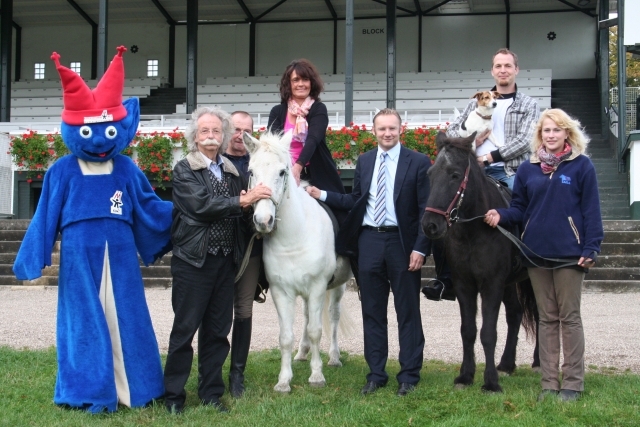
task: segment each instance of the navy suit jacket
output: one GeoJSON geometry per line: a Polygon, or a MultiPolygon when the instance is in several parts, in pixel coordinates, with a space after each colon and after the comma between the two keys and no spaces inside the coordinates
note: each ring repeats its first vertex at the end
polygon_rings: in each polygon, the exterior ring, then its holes
{"type": "MultiPolygon", "coordinates": [[[[429,191],[429,183],[427,171],[431,164],[429,157],[423,154],[407,149],[403,146],[400,151],[395,179],[393,199],[402,245],[408,260],[411,252],[415,250],[428,256],[431,251],[431,242],[423,233],[420,222],[426,207],[429,191]]],[[[336,251],[340,254],[357,259],[358,251],[358,240],[366,210],[377,152],[376,148],[361,155],[358,159],[353,184],[353,190],[351,194],[342,194],[327,191],[326,203],[331,207],[350,211],[348,216],[341,228],[336,243],[336,251]]]]}

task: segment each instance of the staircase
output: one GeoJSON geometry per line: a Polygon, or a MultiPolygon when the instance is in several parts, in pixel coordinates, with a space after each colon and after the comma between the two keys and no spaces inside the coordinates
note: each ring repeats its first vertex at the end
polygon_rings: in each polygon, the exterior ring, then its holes
{"type": "Polygon", "coordinates": [[[176,105],[186,103],[186,88],[158,88],[156,89],[152,89],[150,96],[140,99],[141,115],[147,115],[174,114],[176,111],[176,105]]]}
{"type": "Polygon", "coordinates": [[[552,97],[551,104],[553,108],[561,108],[571,116],[577,118],[585,128],[591,139],[587,149],[587,153],[593,162],[597,172],[602,216],[605,220],[630,219],[629,182],[629,173],[619,174],[617,162],[614,151],[610,147],[607,140],[600,135],[601,129],[600,103],[598,83],[596,79],[566,79],[566,80],[552,80],[552,97]]]}
{"type": "Polygon", "coordinates": [[[571,116],[579,119],[581,123],[586,129],[587,133],[591,135],[601,134],[601,114],[600,97],[598,83],[597,79],[553,79],[551,87],[551,104],[552,108],[559,108],[565,111],[571,116]]]}
{"type": "MultiPolygon", "coordinates": [[[[590,271],[584,283],[584,290],[594,292],[640,292],[640,221],[631,221],[609,220],[604,222],[605,236],[601,254],[598,260],[598,266],[590,271]]],[[[0,220],[0,286],[58,286],[59,242],[57,243],[52,258],[53,265],[44,269],[42,277],[32,282],[18,280],[13,276],[12,267],[18,249],[28,226],[30,220],[0,220]]],[[[146,287],[156,287],[167,288],[171,286],[171,280],[170,266],[171,254],[167,254],[155,265],[148,267],[141,266],[142,276],[146,287]]],[[[433,264],[433,258],[429,257],[427,263],[422,270],[423,284],[431,278],[435,277],[435,268],[433,264]]]]}
{"type": "Polygon", "coordinates": [[[618,163],[613,151],[607,142],[598,135],[593,136],[587,148],[587,155],[589,155],[596,169],[600,199],[601,213],[603,220],[623,220],[631,218],[630,203],[630,193],[629,172],[623,173],[618,173],[618,163]]]}

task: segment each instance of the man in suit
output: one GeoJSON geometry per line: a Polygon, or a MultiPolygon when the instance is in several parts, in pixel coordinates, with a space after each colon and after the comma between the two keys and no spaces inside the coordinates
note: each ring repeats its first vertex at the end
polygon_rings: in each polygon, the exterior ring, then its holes
{"type": "Polygon", "coordinates": [[[400,349],[399,360],[401,368],[397,376],[399,386],[397,394],[403,396],[412,391],[419,381],[423,360],[424,339],[420,310],[420,270],[430,252],[430,242],[422,232],[420,222],[429,194],[427,171],[431,162],[427,156],[407,149],[400,144],[401,118],[395,110],[383,109],[373,119],[373,131],[378,143],[378,149],[363,154],[358,158],[352,194],[344,194],[322,191],[312,186],[306,189],[312,197],[325,201],[330,206],[350,212],[338,235],[336,250],[340,254],[357,259],[359,270],[357,279],[360,287],[363,320],[365,357],[370,369],[362,394],[369,394],[386,385],[388,378],[385,368],[388,356],[387,311],[389,292],[392,291],[398,324],[400,349]]]}

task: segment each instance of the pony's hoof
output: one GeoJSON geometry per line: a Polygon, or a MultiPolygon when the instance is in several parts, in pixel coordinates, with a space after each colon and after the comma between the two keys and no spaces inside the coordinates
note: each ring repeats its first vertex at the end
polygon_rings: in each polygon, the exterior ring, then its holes
{"type": "Polygon", "coordinates": [[[502,386],[497,385],[493,386],[489,386],[485,384],[481,388],[483,392],[488,393],[502,393],[503,391],[501,387],[502,386]]]}
{"type": "Polygon", "coordinates": [[[471,385],[459,383],[455,383],[457,384],[454,384],[454,389],[459,390],[463,390],[469,387],[471,385]]]}
{"type": "Polygon", "coordinates": [[[500,377],[504,377],[511,376],[512,372],[500,371],[498,371],[498,374],[500,377]]]}
{"type": "Polygon", "coordinates": [[[338,367],[342,367],[342,364],[340,360],[329,360],[328,365],[329,366],[338,367]]]}
{"type": "Polygon", "coordinates": [[[324,376],[321,371],[316,373],[312,373],[308,380],[309,384],[313,387],[320,388],[318,387],[323,387],[326,385],[326,381],[324,376]]]}
{"type": "Polygon", "coordinates": [[[307,360],[307,355],[310,353],[307,351],[305,352],[299,351],[293,359],[296,362],[306,362],[307,360]]]}
{"type": "Polygon", "coordinates": [[[515,365],[510,366],[504,365],[501,362],[496,368],[496,369],[501,376],[508,376],[512,375],[515,371],[516,368],[515,365]]]}
{"type": "Polygon", "coordinates": [[[274,388],[275,391],[282,393],[290,393],[291,391],[290,385],[288,384],[282,384],[278,383],[274,388]]]}
{"type": "Polygon", "coordinates": [[[541,374],[542,372],[541,367],[539,366],[535,366],[537,367],[532,367],[532,371],[536,373],[541,374]]]}
{"type": "Polygon", "coordinates": [[[318,381],[314,382],[310,381],[309,383],[311,387],[316,388],[322,388],[326,386],[326,381],[318,381]]]}

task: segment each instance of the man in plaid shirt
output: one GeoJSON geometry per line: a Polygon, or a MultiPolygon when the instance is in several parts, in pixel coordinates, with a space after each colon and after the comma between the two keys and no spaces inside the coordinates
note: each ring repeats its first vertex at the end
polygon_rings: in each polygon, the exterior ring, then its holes
{"type": "MultiPolygon", "coordinates": [[[[515,80],[519,71],[517,55],[508,49],[504,48],[497,51],[493,58],[491,73],[497,83],[491,90],[501,94],[501,98],[496,99],[498,104],[493,115],[493,130],[484,132],[476,137],[476,151],[478,162],[484,165],[486,174],[493,177],[502,182],[512,189],[515,177],[515,171],[521,163],[529,158],[530,144],[533,137],[534,129],[539,117],[539,107],[534,99],[518,91],[515,80]],[[487,137],[491,131],[498,142],[495,146],[487,137]]],[[[447,136],[458,137],[460,128],[477,106],[477,100],[473,99],[468,105],[464,111],[447,129],[447,136]]]]}
{"type": "MultiPolygon", "coordinates": [[[[496,99],[498,104],[493,114],[493,129],[476,136],[476,153],[478,162],[485,167],[485,173],[503,183],[512,190],[515,178],[515,172],[519,165],[529,158],[531,143],[539,116],[539,107],[534,99],[518,91],[515,80],[519,71],[517,55],[508,49],[502,48],[493,56],[491,73],[497,83],[491,90],[501,94],[501,98],[496,99]],[[492,132],[498,144],[493,144],[487,137],[492,132]]],[[[436,266],[437,278],[432,280],[422,288],[422,292],[428,299],[438,301],[442,299],[456,300],[451,280],[451,273],[444,256],[444,250],[441,239],[433,242],[433,253],[436,266]]],[[[460,137],[459,130],[468,117],[477,107],[477,100],[473,99],[462,113],[447,129],[447,137],[460,137]]]]}

